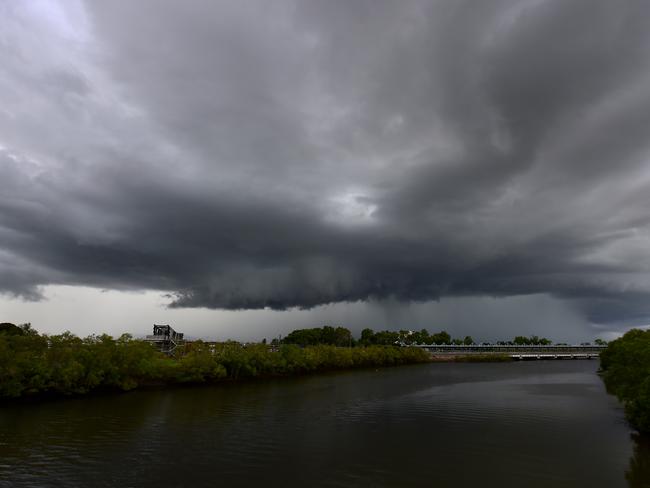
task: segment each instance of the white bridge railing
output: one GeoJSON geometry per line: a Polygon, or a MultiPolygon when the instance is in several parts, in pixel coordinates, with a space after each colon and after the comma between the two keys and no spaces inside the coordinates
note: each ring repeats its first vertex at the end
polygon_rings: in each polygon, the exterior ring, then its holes
{"type": "Polygon", "coordinates": [[[505,354],[517,359],[538,358],[596,358],[607,346],[595,345],[493,345],[489,344],[473,345],[451,345],[425,344],[410,346],[424,349],[433,354],[442,355],[448,354],[450,355],[493,354],[505,354]]]}

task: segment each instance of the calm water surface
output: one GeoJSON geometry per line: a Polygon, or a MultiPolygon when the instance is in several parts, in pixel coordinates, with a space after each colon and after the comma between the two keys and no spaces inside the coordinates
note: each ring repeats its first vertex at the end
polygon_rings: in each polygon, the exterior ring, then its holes
{"type": "Polygon", "coordinates": [[[634,442],[617,401],[606,393],[596,372],[598,361],[541,361],[497,364],[435,364],[221,386],[162,390],[0,407],[0,487],[87,487],[276,486],[328,486],[589,487],[649,486],[648,449],[634,442]]]}

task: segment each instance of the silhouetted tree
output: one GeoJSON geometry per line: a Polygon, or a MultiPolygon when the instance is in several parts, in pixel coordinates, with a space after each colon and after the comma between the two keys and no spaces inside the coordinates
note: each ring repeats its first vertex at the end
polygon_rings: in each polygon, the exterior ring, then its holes
{"type": "Polygon", "coordinates": [[[22,328],[16,325],[11,323],[6,322],[4,323],[0,323],[0,334],[13,335],[23,335],[23,332],[24,333],[22,328]]]}
{"type": "Polygon", "coordinates": [[[451,344],[451,337],[446,331],[442,331],[440,332],[432,335],[431,338],[431,342],[435,344],[451,344]]]}

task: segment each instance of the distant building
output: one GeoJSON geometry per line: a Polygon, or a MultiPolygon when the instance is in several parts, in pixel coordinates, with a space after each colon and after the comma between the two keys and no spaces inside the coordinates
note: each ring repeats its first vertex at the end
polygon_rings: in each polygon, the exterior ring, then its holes
{"type": "Polygon", "coordinates": [[[145,340],[151,343],[159,349],[162,352],[166,354],[170,354],[178,347],[184,344],[183,333],[178,333],[169,325],[161,325],[153,324],[153,334],[145,336],[145,340]]]}

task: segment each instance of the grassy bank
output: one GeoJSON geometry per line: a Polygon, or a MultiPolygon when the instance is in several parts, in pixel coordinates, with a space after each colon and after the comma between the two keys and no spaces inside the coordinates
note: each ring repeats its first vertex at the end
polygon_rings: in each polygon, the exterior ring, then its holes
{"type": "Polygon", "coordinates": [[[149,344],[126,335],[116,339],[106,335],[81,338],[69,333],[49,336],[40,334],[28,327],[23,327],[20,333],[0,335],[0,399],[45,395],[68,395],[83,394],[97,390],[130,390],[149,384],[197,384],[249,378],[296,375],[355,368],[379,367],[429,362],[429,355],[420,349],[388,346],[375,346],[348,348],[325,345],[306,347],[288,344],[273,348],[260,344],[243,346],[237,343],[207,344],[200,341],[192,342],[178,357],[168,357],[159,353],[149,344]]]}
{"type": "Polygon", "coordinates": [[[620,338],[608,344],[607,348],[600,354],[601,368],[601,375],[609,392],[617,396],[624,405],[626,416],[631,425],[643,434],[650,435],[650,331],[642,331],[637,329],[630,331],[620,338]]]}

